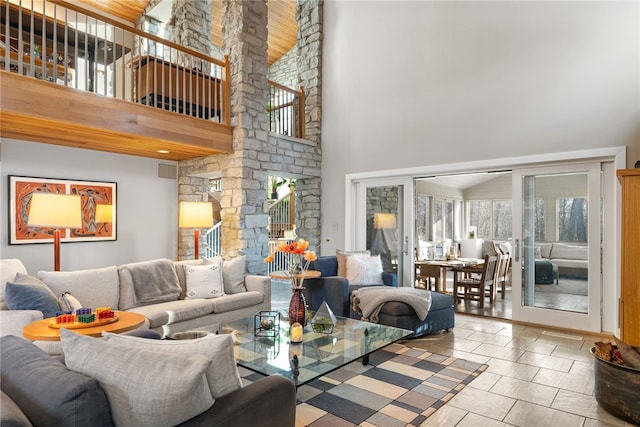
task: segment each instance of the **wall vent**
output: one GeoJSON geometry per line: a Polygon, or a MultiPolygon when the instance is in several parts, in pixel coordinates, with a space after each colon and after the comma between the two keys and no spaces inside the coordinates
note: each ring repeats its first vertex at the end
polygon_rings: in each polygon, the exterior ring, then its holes
{"type": "Polygon", "coordinates": [[[177,165],[159,163],[158,166],[158,177],[161,178],[173,179],[177,179],[177,165]]]}

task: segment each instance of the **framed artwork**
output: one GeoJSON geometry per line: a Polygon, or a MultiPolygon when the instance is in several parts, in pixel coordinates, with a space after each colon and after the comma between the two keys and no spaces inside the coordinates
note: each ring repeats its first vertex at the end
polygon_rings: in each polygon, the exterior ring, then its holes
{"type": "Polygon", "coordinates": [[[116,240],[117,225],[116,206],[116,182],[100,182],[16,176],[9,176],[9,244],[53,243],[53,228],[27,226],[31,198],[33,193],[41,192],[78,195],[81,197],[82,223],[80,228],[60,229],[61,242],[100,241],[116,240]]]}

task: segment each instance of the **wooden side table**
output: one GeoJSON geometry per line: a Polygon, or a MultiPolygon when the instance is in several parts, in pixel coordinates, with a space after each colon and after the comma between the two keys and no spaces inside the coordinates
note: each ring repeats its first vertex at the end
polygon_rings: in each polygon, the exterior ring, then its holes
{"type": "MultiPolygon", "coordinates": [[[[118,317],[118,320],[107,324],[91,327],[70,329],[80,334],[95,337],[100,337],[103,331],[115,333],[123,333],[135,329],[144,324],[146,317],[140,314],[131,312],[116,311],[115,313],[118,317]]],[[[60,341],[60,329],[49,326],[52,318],[47,318],[31,323],[23,328],[23,333],[24,337],[31,340],[48,341],[60,341]]]]}

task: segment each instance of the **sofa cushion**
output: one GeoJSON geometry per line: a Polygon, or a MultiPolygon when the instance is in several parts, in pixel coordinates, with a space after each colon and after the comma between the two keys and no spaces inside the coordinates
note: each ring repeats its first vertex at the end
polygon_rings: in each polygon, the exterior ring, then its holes
{"type": "Polygon", "coordinates": [[[551,243],[537,243],[535,248],[540,248],[540,257],[536,256],[538,258],[550,258],[550,255],[553,244],[551,243]]]}
{"type": "Polygon", "coordinates": [[[21,261],[17,259],[0,259],[0,310],[6,310],[7,308],[5,301],[5,288],[6,282],[15,280],[16,273],[21,272],[19,273],[27,274],[27,270],[21,261]]]}
{"type": "Polygon", "coordinates": [[[42,312],[44,317],[53,317],[60,309],[56,296],[41,280],[27,274],[17,273],[13,282],[6,282],[5,293],[6,303],[9,309],[14,310],[37,310],[42,312]]]}
{"type": "Polygon", "coordinates": [[[549,259],[559,259],[582,260],[588,260],[588,246],[568,245],[564,244],[554,243],[550,255],[549,259]]]}
{"type": "MultiPolygon", "coordinates": [[[[1,356],[0,365],[2,390],[18,405],[33,424],[44,426],[112,426],[109,403],[97,380],[69,369],[59,360],[48,355],[27,340],[13,336],[5,336],[0,339],[1,356]]],[[[3,404],[2,413],[6,409],[3,404]]]]}
{"type": "Polygon", "coordinates": [[[215,362],[210,364],[205,373],[210,390],[214,398],[218,398],[241,388],[242,384],[235,360],[233,341],[230,334],[220,335],[208,335],[200,339],[177,340],[152,340],[136,337],[103,332],[103,336],[108,341],[128,349],[135,349],[150,350],[165,353],[188,354],[199,354],[215,362]]]}
{"type": "MultiPolygon", "coordinates": [[[[203,265],[203,259],[192,259],[188,260],[175,261],[174,264],[175,270],[178,278],[181,289],[181,293],[178,299],[184,299],[186,296],[186,279],[185,272],[183,266],[186,265],[203,265]]],[[[220,256],[218,259],[222,259],[220,256]]]]}
{"type": "Polygon", "coordinates": [[[248,291],[243,293],[230,295],[225,295],[224,297],[211,300],[213,307],[213,313],[225,313],[259,304],[263,302],[264,296],[262,293],[255,291],[248,291]]]}
{"type": "Polygon", "coordinates": [[[201,317],[214,312],[214,302],[217,299],[188,299],[184,300],[179,300],[131,308],[129,311],[144,315],[149,320],[149,328],[157,328],[164,325],[177,323],[201,317]]]}
{"type": "Polygon", "coordinates": [[[365,254],[353,254],[347,258],[347,266],[346,277],[350,285],[383,285],[382,276],[382,263],[379,255],[372,256],[365,254]]]}
{"type": "Polygon", "coordinates": [[[66,365],[71,369],[92,377],[97,380],[107,396],[113,420],[116,425],[129,426],[173,426],[185,421],[203,412],[213,405],[214,401],[203,373],[212,361],[199,354],[185,355],[139,349],[128,351],[112,343],[75,333],[62,327],[60,334],[66,365]]]}
{"type": "Polygon", "coordinates": [[[223,272],[224,290],[226,294],[232,294],[246,292],[245,282],[246,260],[246,256],[243,255],[229,260],[224,260],[223,265],[223,272]]]}
{"type": "Polygon", "coordinates": [[[72,271],[66,272],[40,271],[37,276],[58,296],[65,292],[69,292],[81,302],[85,307],[92,308],[107,306],[115,308],[118,307],[119,293],[119,280],[116,266],[109,267],[72,271]]]}
{"type": "Polygon", "coordinates": [[[185,272],[186,282],[186,298],[190,299],[197,298],[216,298],[224,295],[224,291],[222,269],[222,261],[199,266],[189,265],[182,265],[185,272]]]}
{"type": "Polygon", "coordinates": [[[311,263],[309,268],[312,270],[320,271],[322,277],[333,277],[338,275],[338,258],[335,256],[321,256],[311,263]]]}
{"type": "Polygon", "coordinates": [[[365,254],[369,255],[371,253],[367,250],[363,251],[346,251],[337,249],[336,254],[338,265],[337,275],[342,277],[346,277],[347,271],[347,259],[350,255],[355,254],[365,254]]]}

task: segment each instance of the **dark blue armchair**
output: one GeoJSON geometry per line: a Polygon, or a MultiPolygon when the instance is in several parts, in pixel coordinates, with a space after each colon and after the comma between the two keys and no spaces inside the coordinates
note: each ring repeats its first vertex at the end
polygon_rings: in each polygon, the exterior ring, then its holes
{"type": "MultiPolygon", "coordinates": [[[[314,262],[310,263],[309,270],[316,270],[321,272],[321,277],[314,279],[305,279],[303,284],[306,301],[310,309],[314,311],[318,310],[323,301],[325,300],[335,315],[345,317],[350,317],[350,294],[352,290],[371,285],[350,285],[346,278],[337,275],[338,269],[338,262],[336,256],[321,256],[314,262]]],[[[382,272],[383,285],[397,287],[397,276],[393,273],[382,272]]]]}

